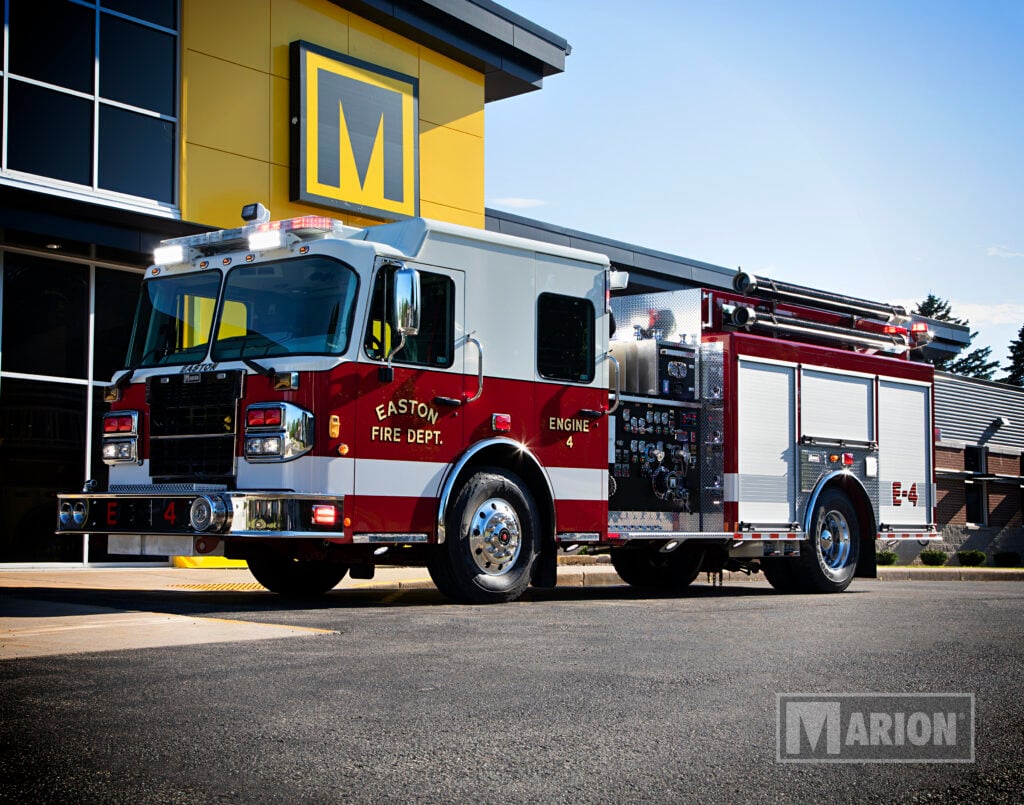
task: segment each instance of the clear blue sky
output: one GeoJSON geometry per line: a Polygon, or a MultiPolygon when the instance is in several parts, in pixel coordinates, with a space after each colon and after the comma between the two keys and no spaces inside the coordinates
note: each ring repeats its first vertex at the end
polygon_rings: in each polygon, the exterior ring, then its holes
{"type": "Polygon", "coordinates": [[[645,0],[614,2],[608,0],[505,0],[506,7],[568,40],[572,48],[564,73],[545,80],[543,90],[487,105],[486,201],[490,207],[707,262],[882,301],[914,305],[930,292],[949,300],[955,313],[980,332],[973,346],[992,346],[992,357],[1004,361],[1024,318],[1024,0],[861,0],[845,2],[645,0]]]}

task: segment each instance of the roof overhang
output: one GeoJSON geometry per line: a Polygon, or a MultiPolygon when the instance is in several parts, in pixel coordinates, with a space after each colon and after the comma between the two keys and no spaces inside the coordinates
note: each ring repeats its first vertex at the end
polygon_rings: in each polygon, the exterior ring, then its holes
{"type": "Polygon", "coordinates": [[[489,0],[332,0],[336,5],[480,72],[485,75],[485,102],[499,100],[541,88],[544,78],[564,71],[565,58],[572,50],[566,40],[489,0]]]}

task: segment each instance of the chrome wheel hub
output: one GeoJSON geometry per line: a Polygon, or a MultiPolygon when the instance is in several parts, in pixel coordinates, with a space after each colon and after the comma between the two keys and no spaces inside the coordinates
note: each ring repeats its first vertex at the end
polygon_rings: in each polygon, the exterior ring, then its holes
{"type": "Polygon", "coordinates": [[[817,542],[819,562],[826,575],[835,580],[840,580],[846,577],[849,572],[848,564],[851,548],[851,537],[849,524],[844,516],[840,512],[833,510],[824,514],[821,523],[817,542]]]}
{"type": "Polygon", "coordinates": [[[490,575],[502,575],[512,569],[521,550],[522,538],[520,523],[515,511],[507,501],[499,498],[491,498],[482,503],[474,512],[470,526],[469,543],[471,554],[478,568],[484,573],[490,575]]]}

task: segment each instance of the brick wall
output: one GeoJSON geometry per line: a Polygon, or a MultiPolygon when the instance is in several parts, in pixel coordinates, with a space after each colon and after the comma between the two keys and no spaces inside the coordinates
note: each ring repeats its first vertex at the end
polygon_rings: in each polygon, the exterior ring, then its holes
{"type": "Polygon", "coordinates": [[[937,522],[940,527],[947,525],[966,525],[966,504],[965,489],[963,481],[959,479],[943,479],[939,477],[937,484],[937,501],[936,514],[937,522]]]}
{"type": "Polygon", "coordinates": [[[987,462],[989,472],[1002,475],[1011,475],[1016,476],[1021,474],[1021,459],[1017,456],[1008,456],[990,453],[987,462]]]}
{"type": "Polygon", "coordinates": [[[1004,527],[1015,528],[1022,526],[1022,492],[1018,487],[989,483],[988,490],[989,525],[995,527],[1004,527]]]}
{"type": "Polygon", "coordinates": [[[958,471],[963,471],[965,467],[964,462],[964,452],[963,448],[959,448],[935,446],[935,462],[937,468],[958,471]]]}

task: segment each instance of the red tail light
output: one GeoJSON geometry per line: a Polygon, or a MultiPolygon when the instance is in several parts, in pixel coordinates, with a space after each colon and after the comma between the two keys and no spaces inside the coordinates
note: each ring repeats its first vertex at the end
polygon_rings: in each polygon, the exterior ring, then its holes
{"type": "Polygon", "coordinates": [[[312,520],[315,525],[332,526],[336,525],[337,519],[337,510],[335,506],[331,505],[314,505],[312,508],[312,520]]]}

